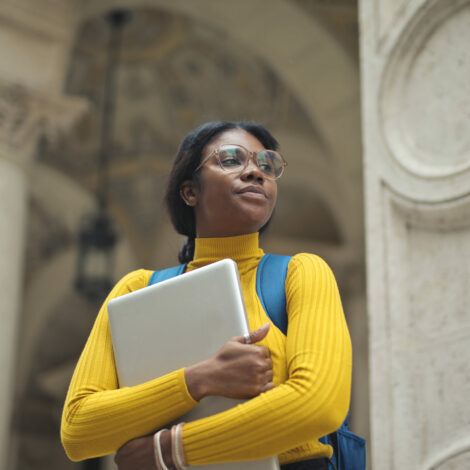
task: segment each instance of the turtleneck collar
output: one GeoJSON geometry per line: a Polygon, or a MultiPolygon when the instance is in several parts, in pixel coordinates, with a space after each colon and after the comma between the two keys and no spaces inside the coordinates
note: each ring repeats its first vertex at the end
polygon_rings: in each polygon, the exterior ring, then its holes
{"type": "Polygon", "coordinates": [[[263,250],[259,247],[259,233],[254,233],[230,237],[212,238],[196,238],[195,243],[195,250],[194,259],[188,265],[187,270],[191,270],[214,262],[222,259],[229,258],[233,259],[239,265],[245,261],[252,260],[255,258],[261,258],[264,254],[263,250]]]}

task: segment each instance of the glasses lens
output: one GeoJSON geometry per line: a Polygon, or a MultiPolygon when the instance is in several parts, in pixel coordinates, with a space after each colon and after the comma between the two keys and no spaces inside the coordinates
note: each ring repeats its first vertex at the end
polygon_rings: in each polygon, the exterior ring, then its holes
{"type": "MultiPolygon", "coordinates": [[[[242,147],[235,145],[224,145],[219,148],[218,153],[218,158],[222,168],[227,171],[239,171],[245,168],[250,158],[250,153],[242,147]]],[[[265,150],[256,153],[256,164],[266,176],[273,179],[277,178],[282,174],[284,166],[284,162],[281,156],[276,151],[265,150]]]]}
{"type": "Polygon", "coordinates": [[[239,169],[244,168],[248,157],[247,152],[242,148],[234,145],[232,146],[223,146],[219,149],[218,154],[219,162],[223,169],[228,170],[235,170],[239,169]]]}
{"type": "Polygon", "coordinates": [[[278,178],[281,174],[283,170],[283,161],[281,156],[277,153],[273,151],[261,151],[257,153],[257,164],[260,169],[269,177],[274,178],[278,178]]]}

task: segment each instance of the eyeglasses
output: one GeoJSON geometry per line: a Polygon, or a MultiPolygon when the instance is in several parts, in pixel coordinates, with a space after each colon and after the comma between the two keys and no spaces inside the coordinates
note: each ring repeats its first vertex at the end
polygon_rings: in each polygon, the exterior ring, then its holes
{"type": "Polygon", "coordinates": [[[211,158],[215,155],[222,170],[229,172],[242,172],[248,165],[249,160],[252,158],[257,166],[268,179],[278,179],[282,174],[287,163],[281,155],[277,152],[272,150],[250,151],[241,145],[231,144],[225,144],[216,149],[207,156],[199,165],[195,171],[197,171],[211,158]]]}

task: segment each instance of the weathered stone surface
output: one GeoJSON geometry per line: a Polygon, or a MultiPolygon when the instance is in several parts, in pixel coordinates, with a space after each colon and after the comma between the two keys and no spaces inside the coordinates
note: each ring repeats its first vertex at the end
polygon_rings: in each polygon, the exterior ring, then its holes
{"type": "Polygon", "coordinates": [[[470,394],[470,311],[468,307],[470,287],[470,140],[469,84],[470,58],[467,45],[470,38],[470,5],[468,1],[414,1],[399,9],[399,2],[385,0],[365,1],[361,3],[362,50],[362,73],[368,281],[368,297],[370,333],[372,467],[380,470],[466,468],[470,466],[469,435],[470,409],[467,398],[470,394]],[[394,12],[385,35],[377,35],[377,10],[394,12]]]}

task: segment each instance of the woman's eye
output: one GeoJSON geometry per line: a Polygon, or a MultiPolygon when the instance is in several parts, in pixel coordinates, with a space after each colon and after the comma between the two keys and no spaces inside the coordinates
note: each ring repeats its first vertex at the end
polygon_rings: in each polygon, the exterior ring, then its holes
{"type": "Polygon", "coordinates": [[[266,163],[262,163],[261,165],[260,163],[260,167],[263,171],[268,172],[273,172],[273,167],[270,165],[266,163]]]}
{"type": "Polygon", "coordinates": [[[237,159],[231,158],[233,159],[226,159],[222,161],[222,165],[228,167],[232,167],[241,165],[240,164],[240,163],[237,159]]]}
{"type": "Polygon", "coordinates": [[[273,175],[275,174],[274,169],[272,166],[265,164],[260,166],[261,171],[268,175],[273,175]]]}
{"type": "Polygon", "coordinates": [[[240,159],[235,156],[231,155],[224,155],[226,156],[221,156],[220,161],[223,166],[230,167],[242,165],[240,159]]]}
{"type": "Polygon", "coordinates": [[[273,174],[274,174],[274,168],[273,163],[268,160],[264,159],[262,160],[258,159],[258,165],[261,170],[265,173],[270,175],[273,174]]]}

